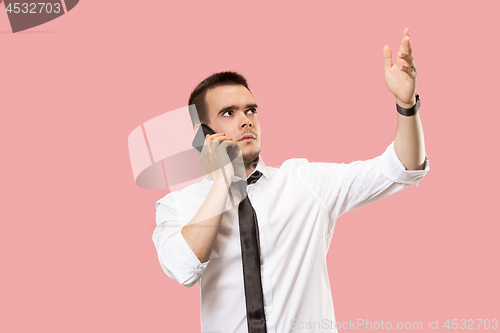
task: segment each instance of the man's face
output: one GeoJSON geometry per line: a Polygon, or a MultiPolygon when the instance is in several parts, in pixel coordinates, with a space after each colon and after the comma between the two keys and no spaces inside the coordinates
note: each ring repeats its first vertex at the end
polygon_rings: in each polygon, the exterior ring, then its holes
{"type": "Polygon", "coordinates": [[[258,156],[261,150],[261,130],[257,112],[257,106],[251,93],[243,85],[227,85],[207,90],[205,98],[208,110],[208,114],[210,121],[210,127],[217,133],[223,133],[239,146],[246,164],[254,161],[258,156]],[[254,135],[256,139],[248,139],[242,140],[245,135],[254,135]]]}

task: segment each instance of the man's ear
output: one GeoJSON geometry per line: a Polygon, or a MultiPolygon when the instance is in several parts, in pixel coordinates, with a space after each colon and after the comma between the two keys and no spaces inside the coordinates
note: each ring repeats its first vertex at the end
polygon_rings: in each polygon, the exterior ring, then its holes
{"type": "Polygon", "coordinates": [[[196,136],[196,134],[198,130],[201,125],[202,124],[199,124],[195,126],[194,129],[194,133],[196,136]]]}

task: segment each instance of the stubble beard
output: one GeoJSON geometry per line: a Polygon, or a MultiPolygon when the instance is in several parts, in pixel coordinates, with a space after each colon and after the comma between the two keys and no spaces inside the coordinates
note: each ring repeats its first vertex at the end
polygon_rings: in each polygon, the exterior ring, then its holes
{"type": "Polygon", "coordinates": [[[246,170],[251,169],[255,169],[259,161],[259,156],[261,149],[259,146],[258,149],[243,155],[243,159],[245,168],[246,170]]]}

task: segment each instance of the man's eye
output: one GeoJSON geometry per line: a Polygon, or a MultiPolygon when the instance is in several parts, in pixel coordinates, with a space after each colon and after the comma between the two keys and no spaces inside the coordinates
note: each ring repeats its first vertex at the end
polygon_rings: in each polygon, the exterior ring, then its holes
{"type": "Polygon", "coordinates": [[[231,112],[233,111],[225,111],[222,115],[224,116],[226,113],[231,112]]]}
{"type": "Polygon", "coordinates": [[[254,114],[258,112],[257,111],[256,108],[252,108],[248,110],[251,111],[254,113],[254,114]]]}

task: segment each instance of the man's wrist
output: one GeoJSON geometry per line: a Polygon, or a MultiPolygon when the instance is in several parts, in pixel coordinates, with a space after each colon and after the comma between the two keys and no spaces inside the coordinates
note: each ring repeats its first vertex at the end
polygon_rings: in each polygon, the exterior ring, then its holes
{"type": "Polygon", "coordinates": [[[405,109],[409,109],[413,108],[416,104],[416,99],[415,94],[412,99],[409,103],[405,103],[400,100],[400,99],[396,97],[396,102],[400,107],[405,109]]]}
{"type": "MultiPolygon", "coordinates": [[[[413,106],[405,108],[398,104],[398,102],[396,102],[396,107],[399,114],[406,117],[415,115],[418,111],[420,107],[420,102],[419,95],[417,94],[414,95],[415,102],[413,106]]],[[[405,104],[407,103],[402,103],[405,104]]]]}
{"type": "Polygon", "coordinates": [[[230,185],[222,174],[221,169],[220,169],[216,172],[221,173],[214,178],[213,182],[213,186],[219,187],[221,188],[226,187],[227,189],[230,185]]]}

